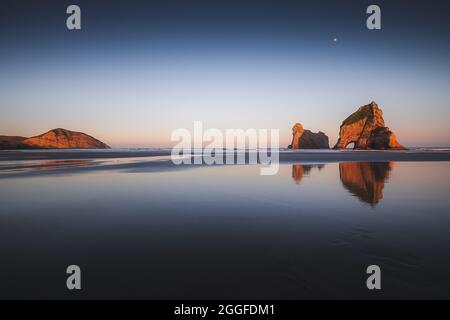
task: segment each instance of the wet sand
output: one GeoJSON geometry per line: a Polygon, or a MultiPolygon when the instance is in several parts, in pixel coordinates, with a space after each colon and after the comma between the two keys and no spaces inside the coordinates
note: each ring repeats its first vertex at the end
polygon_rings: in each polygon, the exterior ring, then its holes
{"type": "Polygon", "coordinates": [[[75,263],[81,266],[87,281],[80,298],[189,299],[221,298],[264,299],[386,299],[449,298],[450,281],[447,276],[450,265],[450,259],[444,244],[450,242],[449,200],[448,196],[450,152],[417,150],[395,151],[281,151],[279,172],[275,175],[261,177],[257,165],[174,165],[168,150],[74,150],[54,151],[1,152],[0,171],[0,200],[2,204],[0,246],[3,264],[0,268],[0,297],[11,299],[73,298],[73,293],[66,290],[61,278],[67,265],[75,263]],[[376,294],[366,289],[366,267],[374,263],[383,270],[382,292],[376,294]]]}
{"type": "MultiPolygon", "coordinates": [[[[329,162],[352,161],[450,161],[450,150],[433,150],[391,150],[387,151],[321,150],[320,151],[314,150],[280,150],[280,162],[303,161],[329,162]]],[[[145,150],[131,149],[127,150],[117,149],[106,149],[104,150],[32,150],[22,150],[0,151],[0,161],[5,160],[13,161],[26,160],[45,160],[68,159],[101,159],[124,158],[146,157],[169,156],[171,153],[169,149],[155,150],[145,150]]]]}
{"type": "MultiPolygon", "coordinates": [[[[136,162],[136,158],[127,158],[115,165],[108,159],[86,161],[99,169],[102,163],[109,169],[78,172],[85,169],[38,170],[1,179],[0,249],[2,253],[0,297],[7,299],[75,299],[314,299],[448,299],[450,295],[450,258],[446,244],[450,242],[450,201],[448,194],[450,183],[450,162],[379,162],[371,163],[351,162],[317,164],[280,164],[280,171],[274,176],[260,176],[256,165],[200,166],[177,166],[172,172],[162,172],[172,161],[136,162]],[[82,267],[83,289],[76,295],[65,287],[65,270],[70,263],[82,267]],[[374,292],[366,288],[366,267],[375,264],[382,269],[382,291],[374,292]],[[117,166],[129,166],[124,170],[108,170],[117,166]],[[149,175],[140,172],[156,170],[149,175]]],[[[50,160],[57,164],[76,165],[73,160],[50,160]]]]}
{"type": "MultiPolygon", "coordinates": [[[[132,149],[126,150],[120,149],[110,150],[54,150],[0,151],[0,178],[36,176],[34,175],[60,174],[84,172],[89,172],[95,170],[123,170],[129,172],[156,172],[191,169],[207,165],[189,164],[177,165],[172,162],[169,149],[146,150],[132,149]]],[[[279,154],[279,162],[288,164],[305,163],[364,162],[412,161],[417,162],[440,161],[450,161],[450,150],[419,150],[385,151],[324,150],[281,150],[279,154]]],[[[246,163],[249,163],[249,152],[245,152],[246,163]]],[[[242,154],[243,152],[234,152],[236,164],[238,153],[242,154]]],[[[223,163],[227,163],[224,157],[223,163]]]]}
{"type": "Polygon", "coordinates": [[[141,151],[137,149],[123,150],[108,149],[94,150],[71,150],[16,150],[0,151],[0,161],[5,160],[17,161],[22,160],[44,160],[67,159],[100,159],[119,158],[142,157],[165,156],[170,155],[170,151],[149,150],[141,151]]]}

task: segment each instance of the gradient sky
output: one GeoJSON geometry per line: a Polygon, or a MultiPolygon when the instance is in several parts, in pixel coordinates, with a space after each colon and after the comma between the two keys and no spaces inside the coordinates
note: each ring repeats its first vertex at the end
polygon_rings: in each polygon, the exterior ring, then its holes
{"type": "Polygon", "coordinates": [[[336,142],[341,121],[360,106],[375,100],[383,110],[386,123],[397,135],[401,144],[408,146],[450,146],[450,33],[449,4],[445,1],[209,1],[173,0],[149,1],[15,1],[2,1],[0,12],[0,134],[32,136],[57,127],[88,133],[114,147],[148,147],[171,146],[170,135],[175,128],[193,129],[193,120],[202,120],[206,128],[279,128],[282,146],[289,144],[293,124],[300,121],[306,129],[324,131],[330,138],[330,145],[336,142]],[[82,31],[69,31],[66,27],[66,6],[77,3],[82,9],[82,31]],[[366,7],[371,4],[379,4],[382,12],[382,30],[371,31],[366,28],[366,7]]]}

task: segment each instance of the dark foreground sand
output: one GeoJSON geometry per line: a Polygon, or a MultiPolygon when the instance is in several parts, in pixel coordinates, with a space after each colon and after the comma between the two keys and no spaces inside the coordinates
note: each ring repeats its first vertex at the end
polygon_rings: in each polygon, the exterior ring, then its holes
{"type": "Polygon", "coordinates": [[[87,299],[123,298],[146,299],[398,299],[448,299],[450,284],[450,257],[446,244],[450,243],[449,190],[450,152],[412,151],[372,152],[360,151],[282,151],[280,170],[275,177],[260,177],[257,166],[224,166],[174,165],[167,151],[72,151],[1,152],[4,160],[0,161],[1,215],[0,248],[2,255],[0,298],[43,299],[47,298],[74,299],[73,292],[65,289],[64,274],[68,264],[79,264],[88,283],[77,297],[87,299]],[[375,264],[382,269],[382,291],[374,293],[366,288],[366,267],[375,264]],[[341,161],[386,161],[397,160],[396,166],[381,162],[363,166],[358,163],[337,163],[341,161]]]}

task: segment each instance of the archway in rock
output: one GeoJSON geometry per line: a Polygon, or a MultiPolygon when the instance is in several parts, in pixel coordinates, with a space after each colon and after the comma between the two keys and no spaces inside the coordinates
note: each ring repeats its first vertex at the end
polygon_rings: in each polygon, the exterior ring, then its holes
{"type": "Polygon", "coordinates": [[[348,149],[354,149],[355,145],[355,142],[350,142],[350,144],[349,142],[345,148],[348,149]]]}

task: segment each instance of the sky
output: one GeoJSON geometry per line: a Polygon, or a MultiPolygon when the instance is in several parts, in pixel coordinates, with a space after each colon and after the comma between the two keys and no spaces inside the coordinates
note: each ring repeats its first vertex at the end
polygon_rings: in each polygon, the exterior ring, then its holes
{"type": "Polygon", "coordinates": [[[149,1],[44,1],[3,0],[0,7],[0,134],[32,136],[60,127],[90,134],[113,147],[165,147],[174,145],[170,138],[172,132],[179,128],[193,129],[193,121],[202,121],[205,128],[232,129],[279,129],[281,147],[290,144],[292,126],[299,121],[307,129],[326,132],[332,146],[337,140],[340,123],[360,106],[376,101],[383,111],[386,124],[405,146],[450,146],[450,33],[449,4],[445,1],[327,1],[171,0],[149,1]],[[66,26],[66,7],[75,3],[81,7],[81,30],[69,31],[66,26]],[[366,26],[366,7],[375,3],[381,7],[381,30],[369,30],[366,26]]]}

